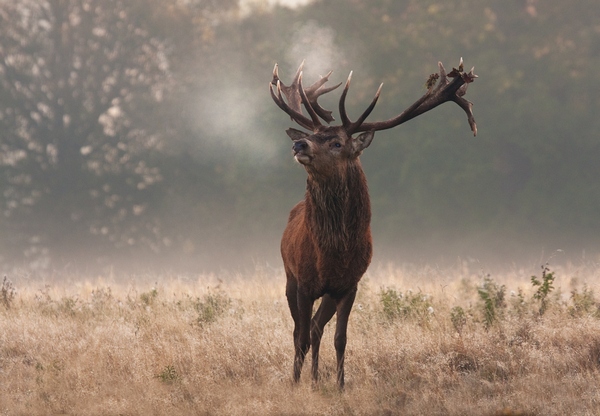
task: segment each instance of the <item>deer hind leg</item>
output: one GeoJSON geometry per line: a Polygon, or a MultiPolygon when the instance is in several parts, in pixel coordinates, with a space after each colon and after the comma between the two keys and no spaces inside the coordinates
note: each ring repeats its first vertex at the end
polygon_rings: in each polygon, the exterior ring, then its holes
{"type": "Polygon", "coordinates": [[[311,322],[311,331],[310,336],[312,352],[312,377],[314,382],[318,382],[318,365],[320,344],[325,325],[331,320],[336,311],[336,302],[328,295],[324,295],[320,305],[311,322]]]}
{"type": "Polygon", "coordinates": [[[291,314],[294,321],[294,338],[295,354],[293,372],[293,376],[294,382],[298,382],[300,379],[301,372],[304,361],[310,347],[310,322],[314,300],[306,295],[298,291],[298,287],[297,282],[293,276],[288,275],[288,279],[286,289],[286,295],[291,314]]]}
{"type": "Polygon", "coordinates": [[[337,382],[340,389],[344,389],[344,367],[345,351],[347,339],[347,326],[349,317],[356,295],[356,289],[341,298],[337,303],[337,319],[334,343],[336,351],[337,361],[337,382]]]}

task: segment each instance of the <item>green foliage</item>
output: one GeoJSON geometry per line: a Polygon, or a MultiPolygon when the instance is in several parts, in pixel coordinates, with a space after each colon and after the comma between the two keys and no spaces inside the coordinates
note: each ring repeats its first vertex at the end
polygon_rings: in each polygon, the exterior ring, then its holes
{"type": "Polygon", "coordinates": [[[155,300],[158,296],[158,292],[156,288],[152,288],[150,291],[142,293],[140,296],[140,300],[142,301],[145,306],[151,306],[154,302],[155,300]]]}
{"type": "Polygon", "coordinates": [[[512,292],[510,302],[512,309],[513,313],[520,318],[522,318],[526,315],[528,305],[525,298],[525,295],[522,288],[518,288],[517,293],[512,292]]]}
{"type": "Polygon", "coordinates": [[[567,308],[572,317],[580,317],[588,315],[600,318],[600,304],[596,300],[592,289],[589,289],[585,283],[581,292],[575,289],[571,292],[571,298],[572,305],[567,308]]]}
{"type": "Polygon", "coordinates": [[[454,328],[460,334],[462,334],[462,331],[467,321],[467,318],[465,312],[462,307],[456,306],[451,309],[450,314],[450,318],[454,328]]]}
{"type": "Polygon", "coordinates": [[[382,289],[380,289],[379,297],[384,317],[389,321],[393,321],[397,319],[415,319],[422,323],[427,322],[434,311],[431,302],[431,297],[420,292],[414,293],[410,290],[403,294],[391,288],[382,289]]]}
{"type": "Polygon", "coordinates": [[[90,306],[92,310],[97,311],[101,311],[107,308],[109,308],[114,304],[115,300],[112,294],[112,291],[110,287],[100,287],[94,289],[91,294],[91,302],[90,306]]]}
{"type": "Polygon", "coordinates": [[[68,297],[68,296],[61,299],[57,304],[57,312],[63,315],[66,315],[72,317],[76,315],[79,303],[77,297],[68,297]]]}
{"type": "Polygon", "coordinates": [[[11,306],[15,298],[16,294],[16,290],[11,281],[5,276],[4,276],[2,284],[0,288],[0,302],[6,309],[10,309],[11,306]]]}
{"type": "Polygon", "coordinates": [[[198,314],[197,323],[200,325],[206,324],[214,322],[223,315],[224,315],[231,305],[232,301],[230,297],[223,292],[218,291],[215,293],[211,293],[207,294],[201,299],[198,298],[194,304],[194,307],[198,314]]]}
{"type": "Polygon", "coordinates": [[[553,283],[555,279],[554,272],[550,271],[548,264],[542,265],[542,276],[540,280],[535,276],[531,276],[531,282],[533,286],[537,288],[532,298],[539,302],[540,306],[538,311],[540,316],[544,314],[548,308],[549,302],[549,295],[554,289],[553,283]]]}
{"type": "Polygon", "coordinates": [[[488,329],[501,317],[502,311],[506,306],[505,298],[506,290],[505,284],[500,286],[493,280],[488,275],[484,280],[480,288],[478,288],[478,294],[481,302],[481,306],[483,314],[483,322],[486,329],[488,329]]]}
{"type": "Polygon", "coordinates": [[[157,378],[162,382],[166,384],[172,384],[177,382],[180,381],[180,377],[178,373],[173,365],[167,365],[160,373],[156,375],[156,379],[157,378]]]}

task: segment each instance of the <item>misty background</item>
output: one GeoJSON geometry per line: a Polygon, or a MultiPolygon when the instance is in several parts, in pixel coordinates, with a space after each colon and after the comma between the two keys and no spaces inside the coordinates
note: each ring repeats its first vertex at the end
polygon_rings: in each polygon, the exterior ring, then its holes
{"type": "MultiPolygon", "coordinates": [[[[369,121],[394,117],[424,93],[426,80],[441,60],[449,71],[463,56],[467,70],[474,66],[479,77],[465,96],[473,102],[479,133],[473,138],[463,111],[451,102],[395,129],[379,132],[361,158],[370,185],[376,262],[440,264],[470,258],[486,265],[537,262],[561,250],[561,261],[600,260],[600,118],[598,69],[600,62],[600,3],[595,1],[527,0],[494,1],[332,0],[298,2],[207,0],[0,0],[0,268],[6,273],[16,269],[45,273],[60,270],[212,271],[253,268],[263,264],[280,267],[279,242],[290,208],[304,196],[306,173],[291,157],[291,143],[284,130],[294,124],[272,101],[267,88],[276,62],[283,82],[289,82],[304,58],[306,85],[332,69],[332,86],[354,73],[347,103],[352,118],[367,108],[380,82],[384,83],[382,95],[369,121]]],[[[321,99],[323,107],[337,110],[338,90],[321,99]]]]}

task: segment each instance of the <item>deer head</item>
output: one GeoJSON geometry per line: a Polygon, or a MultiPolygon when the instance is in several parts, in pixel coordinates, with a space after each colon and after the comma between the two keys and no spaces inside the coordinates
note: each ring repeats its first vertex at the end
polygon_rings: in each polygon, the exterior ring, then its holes
{"type": "Polygon", "coordinates": [[[366,122],[367,118],[374,108],[378,100],[383,84],[380,85],[371,103],[356,121],[350,121],[345,108],[345,102],[352,76],[351,71],[339,100],[339,112],[343,124],[335,126],[327,125],[333,121],[332,112],[322,108],[317,101],[320,96],[339,87],[341,83],[329,88],[324,86],[329,79],[331,71],[306,89],[302,85],[303,61],[289,87],[284,85],[279,78],[277,63],[275,66],[272,80],[269,84],[270,93],[275,103],[297,123],[313,133],[308,133],[291,128],[286,131],[293,142],[294,158],[309,171],[324,173],[343,162],[355,160],[372,142],[375,131],[393,128],[432,109],[445,102],[452,101],[458,104],[466,113],[472,132],[476,135],[477,129],[472,110],[472,103],[462,97],[466,94],[467,85],[477,78],[472,69],[469,73],[464,72],[462,57],[459,66],[447,74],[441,62],[439,64],[439,73],[430,75],[427,84],[427,92],[418,100],[397,116],[385,121],[366,122]],[[309,118],[302,113],[302,105],[306,109],[309,118]],[[321,119],[328,124],[323,124],[321,119]]]}

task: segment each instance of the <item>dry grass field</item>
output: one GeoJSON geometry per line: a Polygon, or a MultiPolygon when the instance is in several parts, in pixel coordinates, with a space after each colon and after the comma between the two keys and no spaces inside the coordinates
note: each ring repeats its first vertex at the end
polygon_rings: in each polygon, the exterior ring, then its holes
{"type": "Polygon", "coordinates": [[[18,275],[4,281],[0,301],[0,415],[8,415],[382,415],[600,415],[600,315],[598,299],[600,268],[592,265],[559,269],[515,270],[495,277],[465,263],[453,269],[372,267],[360,284],[358,298],[350,318],[346,364],[347,389],[340,393],[335,386],[335,359],[331,323],[326,329],[321,350],[321,383],[313,386],[309,376],[310,357],[299,385],[292,385],[292,323],[284,295],[284,279],[281,272],[260,270],[250,276],[162,276],[159,281],[145,276],[57,277],[34,281],[18,275]]]}

